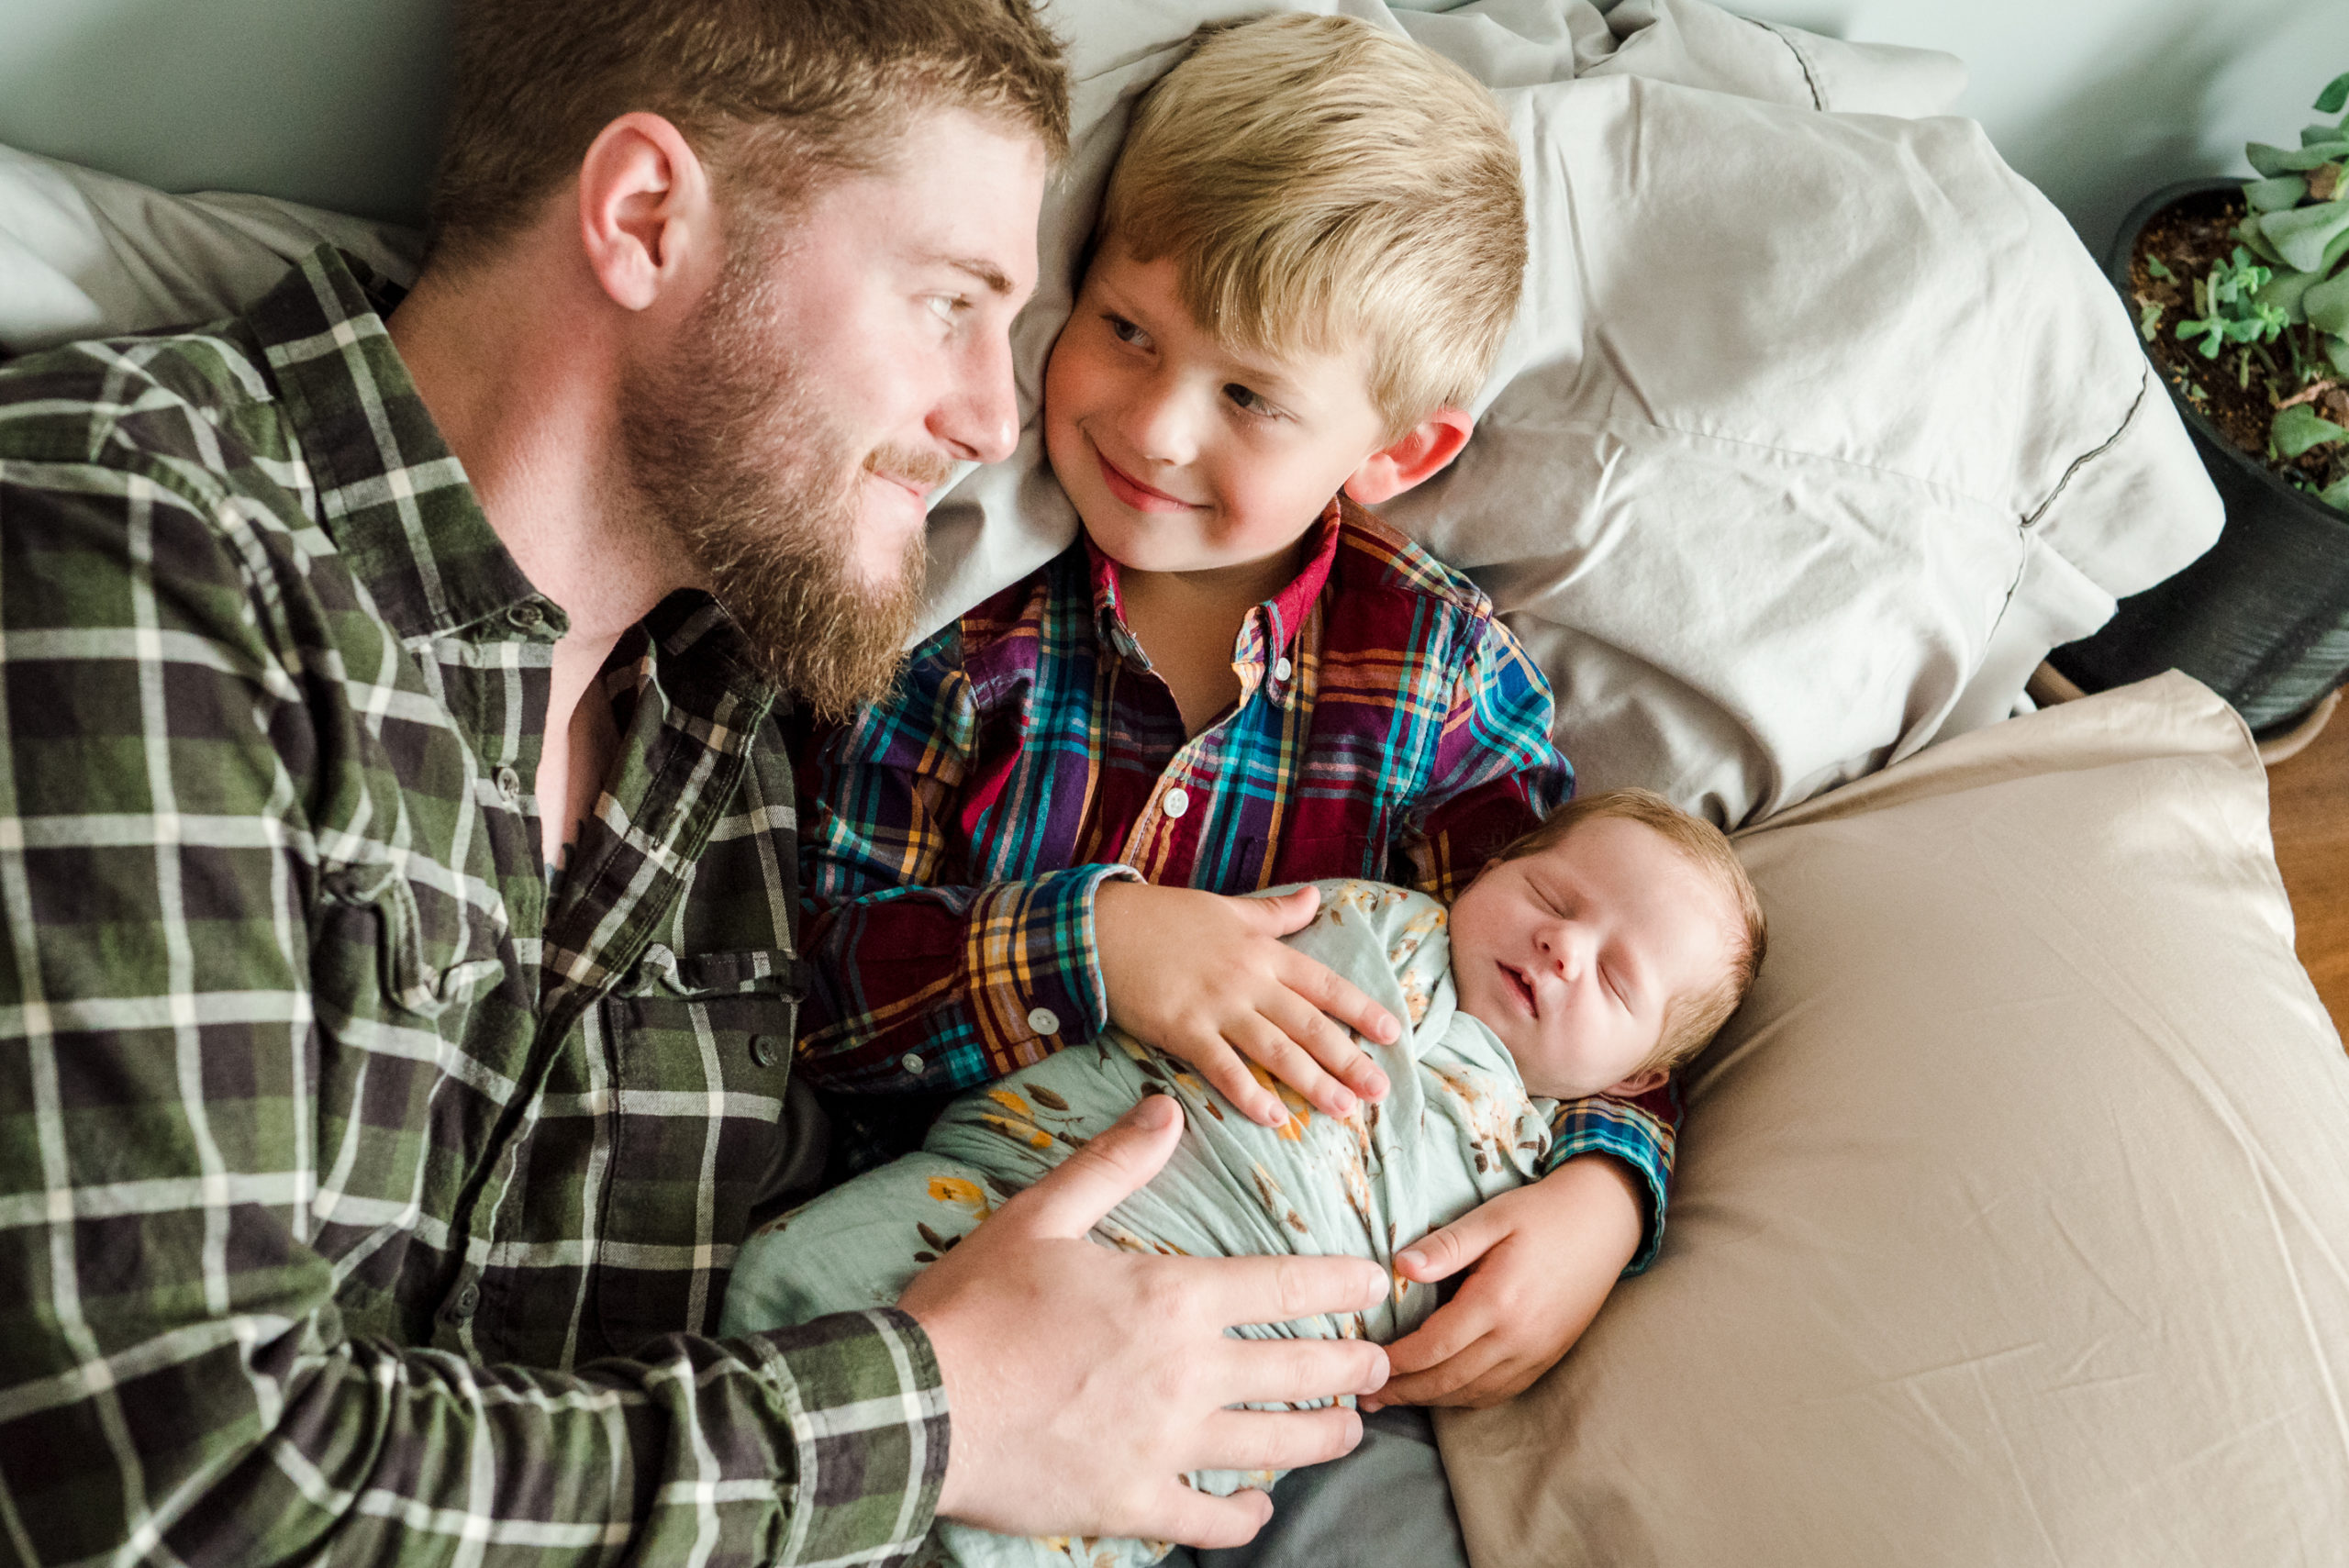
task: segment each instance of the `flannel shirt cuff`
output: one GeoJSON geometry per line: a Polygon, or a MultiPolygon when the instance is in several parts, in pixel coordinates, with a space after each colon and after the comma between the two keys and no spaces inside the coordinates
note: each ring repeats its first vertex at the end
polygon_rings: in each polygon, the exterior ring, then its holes
{"type": "Polygon", "coordinates": [[[1656,1258],[1664,1233],[1669,1179],[1675,1142],[1675,1128],[1640,1105],[1602,1095],[1561,1102],[1552,1115],[1553,1141],[1542,1169],[1545,1176],[1571,1159],[1592,1153],[1610,1155],[1626,1164],[1647,1196],[1641,1245],[1623,1273],[1625,1277],[1643,1272],[1656,1258]]]}
{"type": "Polygon", "coordinates": [[[796,1465],[779,1483],[788,1488],[784,1549],[774,1561],[784,1564],[852,1562],[881,1568],[908,1561],[929,1532],[942,1485],[951,1438],[943,1382],[927,1335],[910,1316],[892,1308],[836,1314],[791,1329],[744,1337],[761,1348],[764,1371],[787,1416],[796,1465]]]}
{"type": "Polygon", "coordinates": [[[1134,868],[1115,863],[1084,865],[983,890],[970,910],[965,963],[969,1007],[991,1077],[999,1077],[1066,1046],[1088,1042],[1107,1026],[1106,990],[1099,974],[1094,920],[1096,889],[1108,880],[1140,880],[1134,868]]]}

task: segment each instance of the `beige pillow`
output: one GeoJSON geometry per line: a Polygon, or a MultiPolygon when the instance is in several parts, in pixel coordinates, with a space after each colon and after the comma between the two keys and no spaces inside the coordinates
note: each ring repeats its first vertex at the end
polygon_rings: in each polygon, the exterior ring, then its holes
{"type": "Polygon", "coordinates": [[[1695,1070],[1668,1243],[1652,1273],[1626,1283],[1568,1362],[1508,1407],[1447,1416],[1438,1429],[1475,1561],[1485,1568],[1585,1563],[1752,1568],[1953,1564],[2342,1563],[2349,1550],[2349,1060],[2293,952],[2291,915],[2270,853],[2264,777],[2243,726],[2207,689],[2176,673],[1965,736],[1740,838],[1773,923],[1769,960],[1753,998],[1695,1070]]]}

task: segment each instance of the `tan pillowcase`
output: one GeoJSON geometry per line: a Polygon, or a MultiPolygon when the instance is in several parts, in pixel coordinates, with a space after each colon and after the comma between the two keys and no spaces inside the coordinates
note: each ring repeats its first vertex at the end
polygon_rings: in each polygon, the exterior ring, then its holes
{"type": "Polygon", "coordinates": [[[2240,722],[2203,687],[2175,674],[1964,736],[1740,838],[1773,924],[1769,959],[1753,996],[1693,1073],[1670,1233],[1657,1266],[1624,1284],[1574,1354],[1541,1385],[1502,1409],[1446,1414],[1438,1429],[1475,1562],[1486,1568],[1586,1563],[1753,1568],[1952,1564],[2341,1563],[2349,1544],[2349,1062],[2292,949],[2292,921],[2267,838],[2265,778],[2240,722]]]}

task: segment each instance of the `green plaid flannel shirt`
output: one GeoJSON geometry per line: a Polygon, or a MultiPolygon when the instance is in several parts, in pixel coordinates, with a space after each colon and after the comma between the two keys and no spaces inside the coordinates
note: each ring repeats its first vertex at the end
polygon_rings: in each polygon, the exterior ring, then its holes
{"type": "Polygon", "coordinates": [[[776,1161],[796,995],[795,810],[773,697],[741,659],[737,631],[703,595],[674,595],[624,640],[605,671],[624,752],[551,907],[531,798],[561,615],[503,550],[385,335],[386,292],[322,250],[244,318],[190,333],[75,345],[0,368],[0,1562],[886,1563],[909,1555],[929,1525],[947,1451],[944,1400],[927,1340],[901,1313],[859,1314],[738,1340],[709,1338],[760,1180],[776,1161]]]}

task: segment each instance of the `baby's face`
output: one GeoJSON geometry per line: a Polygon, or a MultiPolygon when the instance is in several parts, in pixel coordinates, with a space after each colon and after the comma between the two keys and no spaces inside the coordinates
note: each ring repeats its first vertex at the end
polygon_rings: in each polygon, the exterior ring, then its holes
{"type": "Polygon", "coordinates": [[[1134,261],[1112,238],[1099,248],[1047,366],[1043,418],[1052,469],[1098,548],[1128,570],[1208,573],[1256,565],[1288,551],[1333,495],[1382,443],[1382,420],[1368,394],[1366,371],[1358,353],[1249,355],[1226,346],[1198,327],[1179,295],[1175,261],[1134,261]]]}
{"type": "Polygon", "coordinates": [[[1661,1041],[1666,1007],[1674,997],[1719,984],[1731,963],[1737,927],[1731,899],[1654,829],[1624,818],[1602,817],[1585,822],[1542,852],[1492,865],[1453,902],[1450,922],[1453,970],[1462,1008],[1492,1029],[1514,1057],[1531,1094],[1572,1099],[1603,1092],[1639,1094],[1663,1081],[1664,1074],[1641,1069],[1661,1041]]]}

